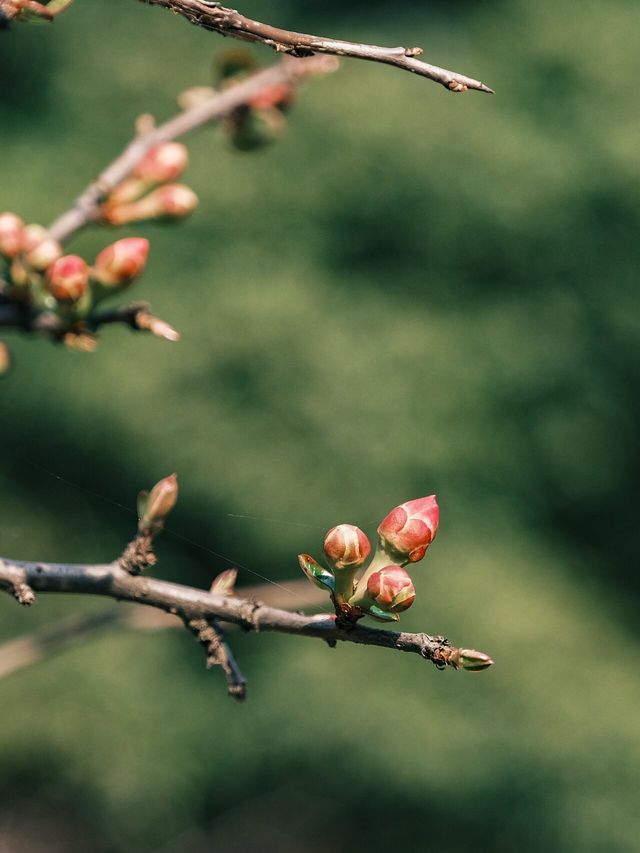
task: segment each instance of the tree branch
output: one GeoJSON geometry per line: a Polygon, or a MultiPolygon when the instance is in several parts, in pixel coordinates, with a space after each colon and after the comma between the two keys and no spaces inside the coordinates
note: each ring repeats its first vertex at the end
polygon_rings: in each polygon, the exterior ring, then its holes
{"type": "Polygon", "coordinates": [[[267,25],[246,17],[237,11],[214,2],[203,0],[140,0],[145,3],[164,7],[184,17],[193,24],[218,33],[247,41],[262,43],[278,51],[300,56],[307,56],[320,53],[366,60],[391,65],[434,81],[455,92],[461,92],[471,89],[487,93],[494,91],[483,83],[467,76],[438,67],[417,59],[423,50],[416,47],[398,47],[392,48],[356,43],[294,32],[267,25]]]}
{"type": "Polygon", "coordinates": [[[208,99],[181,112],[162,124],[137,135],[117,158],[84,190],[71,207],[54,221],[48,229],[52,237],[62,243],[79,230],[98,219],[101,203],[135,168],[149,150],[161,143],[174,140],[196,129],[220,119],[252,100],[262,92],[280,84],[298,85],[308,78],[333,71],[337,66],[337,60],[325,57],[316,57],[304,60],[287,57],[276,65],[257,72],[248,78],[217,92],[208,99]]]}
{"type": "MultiPolygon", "coordinates": [[[[270,631],[320,639],[334,647],[338,641],[374,646],[415,653],[442,669],[448,666],[458,669],[463,650],[453,647],[444,637],[376,629],[359,624],[340,625],[333,615],[320,614],[311,616],[287,611],[264,604],[256,600],[248,600],[236,596],[212,594],[195,588],[142,576],[131,575],[116,562],[96,565],[29,562],[0,558],[0,587],[13,594],[23,605],[32,602],[35,592],[99,595],[156,608],[179,617],[185,622],[218,620],[237,625],[248,631],[263,632],[270,631]]],[[[486,667],[493,662],[484,655],[486,667]]]]}

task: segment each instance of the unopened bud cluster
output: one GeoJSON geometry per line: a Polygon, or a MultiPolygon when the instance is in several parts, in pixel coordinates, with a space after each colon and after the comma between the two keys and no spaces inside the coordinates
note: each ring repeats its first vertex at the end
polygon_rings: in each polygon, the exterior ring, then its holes
{"type": "Polygon", "coordinates": [[[147,220],[156,220],[179,219],[188,216],[198,205],[198,197],[188,186],[176,182],[188,165],[188,150],[184,144],[177,142],[163,142],[151,148],[142,159],[129,177],[119,184],[109,195],[101,210],[103,220],[112,225],[120,225],[147,220]]]}
{"type": "MultiPolygon", "coordinates": [[[[63,248],[42,225],[24,223],[14,212],[0,213],[0,254],[7,263],[6,294],[13,300],[37,312],[48,312],[56,316],[59,322],[59,338],[72,349],[95,350],[95,337],[92,333],[94,310],[105,297],[128,288],[144,270],[149,252],[149,242],[146,238],[131,237],[120,239],[104,248],[91,264],[77,254],[63,254],[63,248]]],[[[145,328],[159,336],[171,340],[177,340],[177,333],[167,324],[145,313],[145,328]]]]}
{"type": "Polygon", "coordinates": [[[365,533],[355,525],[341,524],[328,531],[324,541],[324,553],[330,569],[326,569],[307,554],[299,555],[299,563],[306,576],[317,585],[329,591],[338,613],[356,619],[365,614],[381,621],[397,621],[401,612],[409,608],[415,600],[415,588],[405,566],[422,559],[437,533],[440,512],[434,495],[403,503],[391,510],[378,527],[378,547],[369,565],[365,567],[371,551],[371,545],[365,533]]]}

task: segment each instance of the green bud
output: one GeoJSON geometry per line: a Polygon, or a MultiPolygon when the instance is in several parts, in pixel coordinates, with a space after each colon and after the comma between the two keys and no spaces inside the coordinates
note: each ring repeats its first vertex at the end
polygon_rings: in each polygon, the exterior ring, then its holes
{"type": "Polygon", "coordinates": [[[468,649],[455,649],[452,653],[449,660],[456,668],[461,668],[470,671],[480,671],[486,669],[491,666],[494,662],[491,657],[484,653],[468,649]]]}

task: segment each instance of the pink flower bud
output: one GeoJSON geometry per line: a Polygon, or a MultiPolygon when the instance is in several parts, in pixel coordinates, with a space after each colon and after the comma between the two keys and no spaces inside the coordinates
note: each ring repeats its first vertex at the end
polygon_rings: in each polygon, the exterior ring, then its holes
{"type": "Polygon", "coordinates": [[[5,212],[0,215],[0,253],[7,258],[13,258],[20,250],[22,246],[24,229],[24,223],[18,216],[10,212],[5,212]]]}
{"type": "Polygon", "coordinates": [[[133,171],[133,176],[141,180],[156,183],[173,181],[180,176],[187,166],[189,157],[187,148],[184,144],[176,142],[164,142],[150,149],[133,171]]]}
{"type": "Polygon", "coordinates": [[[68,255],[60,258],[48,267],[46,274],[46,286],[50,293],[58,300],[62,302],[74,302],[78,300],[87,292],[89,279],[89,269],[84,259],[76,255],[68,255]]]}
{"type": "Polygon", "coordinates": [[[179,184],[168,184],[158,188],[136,201],[130,204],[107,205],[103,211],[104,219],[111,224],[119,225],[142,220],[169,218],[182,218],[188,215],[197,207],[198,197],[189,187],[179,184]]]}
{"type": "Polygon", "coordinates": [[[32,224],[25,227],[23,234],[23,238],[21,250],[28,265],[37,270],[43,271],[62,256],[62,246],[50,236],[48,231],[42,226],[37,224],[32,224]]]}
{"type": "Polygon", "coordinates": [[[412,605],[415,599],[415,589],[411,580],[405,569],[399,566],[390,565],[375,572],[369,577],[367,584],[367,591],[368,595],[378,607],[385,611],[394,613],[404,611],[412,605]]]}
{"type": "Polygon", "coordinates": [[[123,287],[128,285],[138,276],[145,266],[149,250],[149,241],[144,238],[131,237],[118,240],[101,251],[96,258],[92,271],[92,277],[106,287],[123,287]]]}
{"type": "Polygon", "coordinates": [[[342,569],[348,567],[358,567],[364,564],[371,550],[371,545],[365,533],[356,526],[348,524],[341,524],[329,530],[324,539],[324,551],[329,561],[335,569],[342,569]]]}
{"type": "Polygon", "coordinates": [[[406,562],[417,562],[423,558],[428,547],[435,537],[438,528],[439,510],[435,495],[426,497],[407,502],[395,508],[387,515],[378,528],[381,545],[387,553],[406,562]]]}

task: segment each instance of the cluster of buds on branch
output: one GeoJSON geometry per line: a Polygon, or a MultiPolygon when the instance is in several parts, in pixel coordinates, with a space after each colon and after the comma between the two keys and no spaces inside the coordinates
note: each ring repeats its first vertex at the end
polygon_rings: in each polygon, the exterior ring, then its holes
{"type": "MultiPolygon", "coordinates": [[[[129,287],[144,270],[149,250],[149,241],[143,238],[131,237],[118,240],[102,250],[91,264],[77,254],[63,254],[62,247],[43,226],[33,224],[27,225],[13,212],[0,213],[0,254],[7,262],[7,270],[0,282],[0,294],[8,301],[20,307],[26,318],[38,317],[53,338],[66,344],[69,348],[90,351],[97,346],[96,329],[103,322],[108,321],[101,312],[104,299],[129,287]]],[[[178,335],[171,327],[158,321],[158,327],[146,326],[166,339],[176,340],[178,335]]]]}
{"type": "MultiPolygon", "coordinates": [[[[325,537],[323,548],[329,569],[325,568],[308,554],[301,554],[298,558],[301,569],[311,582],[329,592],[339,622],[344,625],[353,624],[366,615],[380,622],[395,622],[399,620],[399,614],[412,606],[416,596],[414,584],[405,566],[422,560],[438,532],[439,510],[435,494],[407,502],[391,510],[378,526],[378,546],[371,562],[366,566],[371,550],[369,539],[361,529],[351,524],[341,524],[329,530],[325,537]]],[[[447,665],[472,671],[485,669],[492,664],[491,658],[483,653],[468,649],[453,649],[447,656],[447,665]]]]}
{"type": "Polygon", "coordinates": [[[399,621],[399,613],[409,608],[415,599],[414,585],[404,566],[422,559],[438,531],[439,511],[436,499],[433,495],[404,503],[390,511],[378,527],[378,548],[368,567],[364,568],[371,551],[371,545],[365,533],[355,525],[341,524],[329,530],[324,539],[324,551],[330,570],[325,569],[307,554],[299,555],[300,566],[310,580],[330,592],[338,617],[346,621],[354,621],[367,615],[384,622],[399,621]],[[364,569],[359,579],[356,574],[364,569]]]}
{"type": "MultiPolygon", "coordinates": [[[[176,181],[188,165],[188,149],[184,144],[177,142],[166,142],[153,147],[136,166],[131,175],[119,184],[107,197],[98,214],[105,223],[112,225],[120,225],[149,220],[168,220],[185,218],[198,206],[198,198],[191,188],[176,181]]],[[[147,120],[151,117],[144,116],[142,123],[145,132],[149,129],[147,120]]]]}

